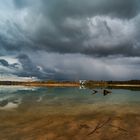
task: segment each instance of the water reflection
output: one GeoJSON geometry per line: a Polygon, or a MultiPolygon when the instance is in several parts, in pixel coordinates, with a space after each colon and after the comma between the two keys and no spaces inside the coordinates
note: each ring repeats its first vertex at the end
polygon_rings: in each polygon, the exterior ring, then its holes
{"type": "Polygon", "coordinates": [[[31,87],[19,86],[0,86],[0,110],[12,110],[18,108],[18,106],[22,103],[22,99],[23,97],[22,93],[25,93],[30,91],[34,92],[39,88],[35,87],[31,87]]]}
{"type": "Polygon", "coordinates": [[[12,110],[17,108],[21,102],[21,100],[19,99],[11,101],[7,100],[4,100],[0,101],[0,110],[12,110]]]}
{"type": "Polygon", "coordinates": [[[55,111],[55,107],[60,107],[66,110],[67,108],[71,108],[71,112],[73,110],[73,106],[79,108],[82,106],[89,108],[97,106],[104,104],[104,105],[111,104],[120,104],[137,103],[139,102],[140,96],[139,91],[122,89],[110,89],[96,88],[92,89],[66,88],[44,88],[17,86],[0,86],[0,109],[15,109],[19,107],[25,108],[28,106],[26,106],[28,103],[29,108],[38,108],[43,109],[45,106],[46,110],[50,108],[55,111]]]}
{"type": "Polygon", "coordinates": [[[100,93],[104,96],[109,95],[112,93],[110,90],[105,89],[100,91],[93,89],[92,91],[94,92],[92,94],[100,93]]]}
{"type": "Polygon", "coordinates": [[[5,93],[13,93],[19,91],[34,91],[38,89],[38,87],[34,87],[20,86],[4,86],[0,85],[0,94],[5,93]]]}

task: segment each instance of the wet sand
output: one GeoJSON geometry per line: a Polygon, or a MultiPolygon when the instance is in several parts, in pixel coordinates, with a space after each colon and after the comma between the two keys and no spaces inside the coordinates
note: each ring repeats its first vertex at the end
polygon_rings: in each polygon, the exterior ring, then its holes
{"type": "Polygon", "coordinates": [[[140,122],[140,118],[139,109],[138,112],[135,110],[127,110],[127,106],[123,109],[121,109],[116,107],[116,111],[112,111],[115,109],[106,109],[98,110],[93,110],[89,112],[85,110],[85,113],[71,113],[73,114],[67,113],[62,113],[50,114],[41,110],[42,111],[29,110],[22,113],[13,110],[10,113],[7,111],[0,113],[0,139],[3,140],[94,140],[131,140],[139,140],[140,136],[140,128],[139,126],[140,122]]]}

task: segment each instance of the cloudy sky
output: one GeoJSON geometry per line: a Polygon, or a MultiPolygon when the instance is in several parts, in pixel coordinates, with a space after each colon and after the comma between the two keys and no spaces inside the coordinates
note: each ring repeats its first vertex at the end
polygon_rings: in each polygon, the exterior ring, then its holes
{"type": "Polygon", "coordinates": [[[0,77],[13,77],[17,78],[26,77],[32,77],[40,79],[74,80],[83,79],[106,80],[121,80],[140,79],[140,0],[0,0],[0,77]]]}

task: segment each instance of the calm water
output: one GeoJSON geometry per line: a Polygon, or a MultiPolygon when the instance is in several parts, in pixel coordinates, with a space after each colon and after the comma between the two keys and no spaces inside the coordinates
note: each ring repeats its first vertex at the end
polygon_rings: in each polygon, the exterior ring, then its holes
{"type": "Polygon", "coordinates": [[[33,87],[35,88],[30,87],[10,86],[1,86],[0,89],[0,110],[7,111],[20,111],[20,109],[26,111],[30,109],[33,110],[45,111],[49,113],[81,113],[85,111],[84,109],[91,110],[100,107],[106,108],[106,109],[110,108],[110,104],[112,106],[118,107],[123,105],[124,106],[130,107],[130,109],[135,106],[134,110],[136,110],[136,107],[140,107],[140,91],[138,90],[113,89],[109,89],[112,93],[105,96],[103,94],[103,89],[97,88],[98,93],[94,94],[94,91],[89,89],[69,88],[41,88],[33,87]]]}
{"type": "MultiPolygon", "coordinates": [[[[88,125],[92,124],[95,125],[96,121],[99,121],[108,117],[110,117],[115,120],[111,122],[117,124],[119,129],[120,124],[127,129],[134,138],[132,139],[138,139],[139,135],[138,135],[140,119],[140,90],[113,89],[108,89],[113,93],[104,96],[103,89],[99,88],[95,89],[99,92],[94,95],[94,91],[90,89],[70,88],[44,88],[36,87],[8,86],[0,86],[0,139],[14,140],[17,139],[22,140],[38,139],[45,140],[60,139],[65,140],[70,139],[81,140],[86,138],[86,134],[88,134],[90,130],[82,129],[79,130],[79,126],[83,126],[79,123],[84,123],[90,128],[88,125]],[[132,131],[132,125],[136,130],[132,131]],[[68,132],[64,131],[68,130],[68,132]]],[[[113,129],[109,129],[110,133],[114,133],[111,138],[115,139],[129,139],[130,135],[122,135],[121,129],[117,131],[113,129]]],[[[99,139],[99,137],[104,137],[104,131],[102,130],[97,133],[95,139],[99,139]]],[[[110,138],[107,134],[106,138],[110,138]]],[[[88,139],[92,139],[90,136],[88,139]]]]}

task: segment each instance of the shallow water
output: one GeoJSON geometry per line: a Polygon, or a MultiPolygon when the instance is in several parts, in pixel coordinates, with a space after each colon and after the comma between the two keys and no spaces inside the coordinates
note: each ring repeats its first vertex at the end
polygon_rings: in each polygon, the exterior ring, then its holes
{"type": "Polygon", "coordinates": [[[34,87],[12,86],[0,86],[0,139],[7,140],[20,140],[33,139],[50,140],[59,139],[64,140],[71,139],[75,140],[96,139],[132,139],[139,139],[140,136],[138,132],[140,131],[139,125],[140,123],[140,90],[113,89],[109,89],[112,93],[108,94],[104,97],[103,90],[105,89],[98,88],[94,89],[99,92],[94,94],[94,91],[90,89],[70,88],[46,88],[34,87]],[[98,124],[102,127],[98,128],[98,124]]]}

